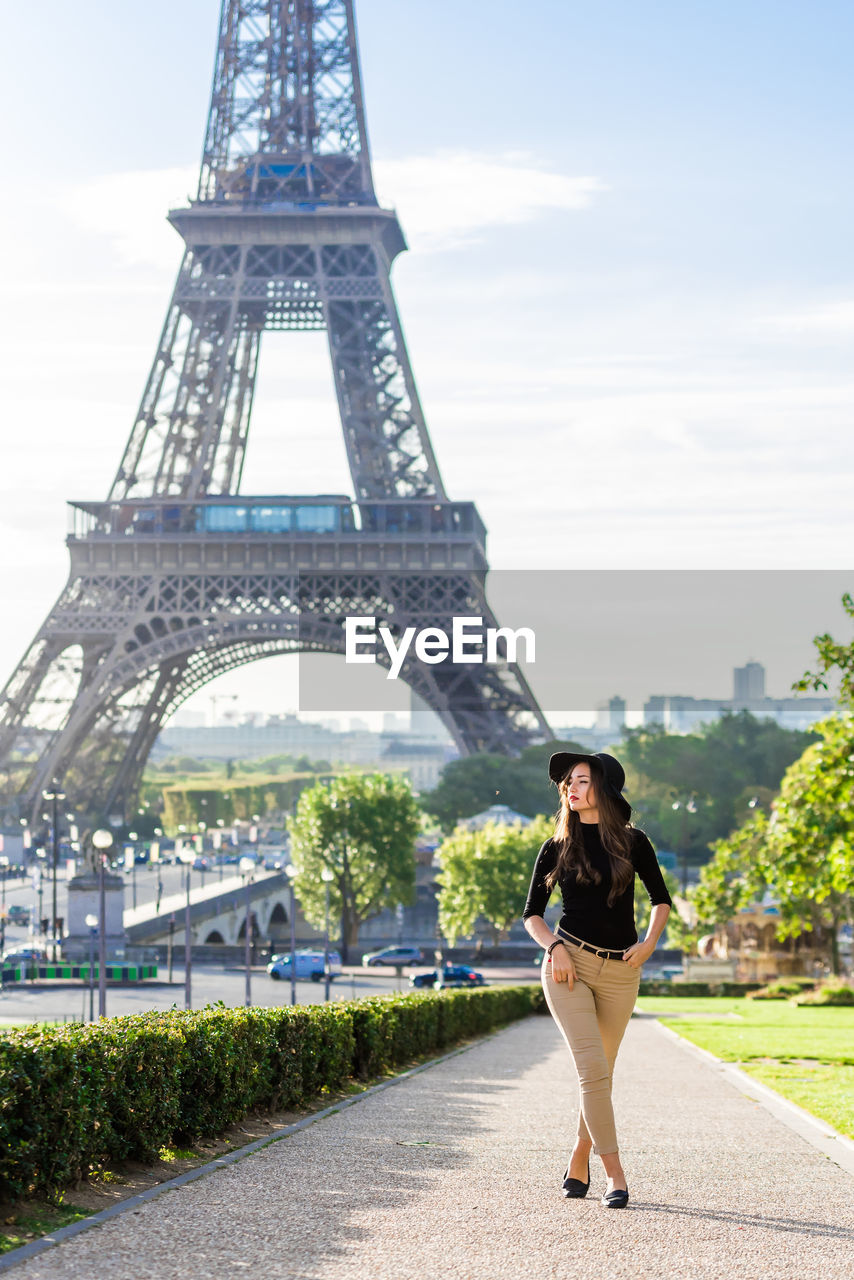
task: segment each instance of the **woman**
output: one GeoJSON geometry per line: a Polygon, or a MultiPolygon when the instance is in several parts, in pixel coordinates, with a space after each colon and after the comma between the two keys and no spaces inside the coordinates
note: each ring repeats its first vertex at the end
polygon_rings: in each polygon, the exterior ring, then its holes
{"type": "Polygon", "coordinates": [[[554,836],[542,845],[535,864],[523,918],[526,930],[545,950],[541,974],[546,1002],[571,1052],[579,1078],[581,1102],[576,1141],[563,1180],[563,1195],[582,1199],[590,1187],[590,1151],[601,1157],[608,1181],[601,1203],[612,1208],[626,1207],[629,1195],[617,1143],[611,1096],[614,1061],[637,997],[641,967],[652,953],[663,930],[672,904],[652,846],[643,832],[629,825],[631,807],[621,793],[626,778],[621,764],[611,755],[560,752],[550,757],[549,776],[558,786],[560,801],[554,836]],[[639,942],[634,920],[634,884],[636,872],[647,889],[653,907],[645,940],[639,942]],[[556,883],[561,887],[563,912],[555,935],[544,921],[544,911],[556,883]]]}

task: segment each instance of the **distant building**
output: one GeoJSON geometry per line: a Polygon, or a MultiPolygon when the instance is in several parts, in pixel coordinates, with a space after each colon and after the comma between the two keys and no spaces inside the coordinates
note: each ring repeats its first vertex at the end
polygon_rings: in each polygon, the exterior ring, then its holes
{"type": "Polygon", "coordinates": [[[656,724],[662,725],[667,732],[681,734],[689,733],[702,725],[711,723],[720,718],[724,711],[730,709],[731,704],[725,700],[697,699],[687,696],[677,696],[657,695],[647,700],[644,706],[644,726],[656,724]]]}
{"type": "Polygon", "coordinates": [[[626,701],[622,697],[614,696],[597,708],[596,715],[596,728],[597,732],[610,734],[617,738],[621,737],[626,721],[626,701]]]}
{"type": "Polygon", "coordinates": [[[759,662],[749,661],[745,666],[733,669],[733,697],[728,700],[699,699],[683,695],[656,695],[644,702],[643,723],[648,727],[658,723],[671,733],[688,733],[701,725],[711,723],[727,712],[735,713],[745,710],[758,718],[772,719],[782,727],[794,730],[805,730],[817,721],[836,712],[836,702],[830,697],[790,697],[778,699],[768,698],[765,693],[765,669],[759,662]]]}
{"type": "Polygon", "coordinates": [[[450,741],[417,739],[408,734],[393,732],[374,733],[366,729],[352,729],[348,732],[337,732],[324,725],[300,720],[297,715],[269,716],[262,724],[257,716],[246,717],[241,723],[207,727],[170,724],[159,735],[152,754],[153,759],[176,755],[224,760],[251,760],[277,755],[304,756],[311,760],[324,760],[334,764],[349,764],[407,774],[415,791],[427,791],[437,786],[443,766],[459,753],[450,741]]]}
{"type": "Polygon", "coordinates": [[[457,755],[456,749],[440,742],[427,742],[402,735],[384,735],[386,744],[378,761],[378,767],[384,771],[406,773],[414,790],[419,792],[431,790],[436,787],[445,764],[457,755]]]}
{"type": "Polygon", "coordinates": [[[410,705],[410,732],[413,737],[431,740],[451,741],[448,731],[439,717],[432,709],[414,690],[410,689],[409,693],[410,705]]]}
{"type": "Polygon", "coordinates": [[[495,804],[485,810],[466,819],[459,820],[457,825],[469,830],[479,830],[491,822],[508,825],[519,823],[523,826],[528,826],[532,824],[532,819],[513,810],[505,805],[495,804]]]}
{"type": "Polygon", "coordinates": [[[762,665],[754,661],[750,661],[743,667],[733,669],[733,703],[745,705],[765,700],[765,670],[762,665]]]}
{"type": "Polygon", "coordinates": [[[260,758],[275,755],[306,756],[311,759],[324,759],[333,762],[363,764],[376,761],[381,753],[381,735],[365,730],[346,733],[335,733],[321,725],[301,720],[293,714],[269,717],[261,724],[255,716],[245,717],[241,722],[210,727],[169,724],[159,735],[152,754],[155,759],[167,755],[180,755],[227,760],[260,758]]]}

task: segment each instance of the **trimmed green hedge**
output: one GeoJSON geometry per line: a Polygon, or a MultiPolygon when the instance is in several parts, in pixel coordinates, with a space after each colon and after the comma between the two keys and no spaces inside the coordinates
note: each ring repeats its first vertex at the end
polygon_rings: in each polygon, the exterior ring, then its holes
{"type": "Polygon", "coordinates": [[[682,981],[642,980],[639,989],[639,996],[707,997],[721,997],[736,998],[746,996],[750,993],[759,989],[763,984],[756,982],[732,982],[724,981],[716,983],[682,981]]]}
{"type": "Polygon", "coordinates": [[[541,989],[535,985],[377,996],[357,1001],[267,1009],[229,1009],[217,1006],[198,1011],[155,1012],[45,1029],[30,1027],[0,1036],[0,1201],[28,1195],[54,1196],[97,1166],[122,1159],[154,1160],[161,1146],[181,1146],[219,1133],[254,1109],[273,1110],[306,1105],[323,1093],[340,1089],[351,1078],[362,1080],[544,1008],[541,989]]]}

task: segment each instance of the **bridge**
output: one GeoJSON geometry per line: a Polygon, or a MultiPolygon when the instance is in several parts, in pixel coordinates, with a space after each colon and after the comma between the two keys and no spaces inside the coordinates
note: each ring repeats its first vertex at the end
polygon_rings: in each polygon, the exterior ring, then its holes
{"type": "MultiPolygon", "coordinates": [[[[244,941],[247,904],[247,885],[244,877],[234,876],[190,890],[190,928],[192,945],[217,944],[235,944],[244,941]]],[[[174,943],[184,945],[187,892],[165,896],[158,905],[151,901],[124,911],[124,926],[129,944],[141,946],[167,943],[171,937],[174,943]]],[[[256,918],[259,938],[284,942],[290,937],[290,889],[287,875],[281,871],[258,871],[248,886],[250,909],[256,918]]]]}

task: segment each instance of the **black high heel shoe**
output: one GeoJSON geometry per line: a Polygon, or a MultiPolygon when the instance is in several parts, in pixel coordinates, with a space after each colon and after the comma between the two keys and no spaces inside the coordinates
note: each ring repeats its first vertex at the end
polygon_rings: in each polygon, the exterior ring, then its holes
{"type": "Polygon", "coordinates": [[[605,1206],[611,1208],[623,1208],[627,1205],[629,1198],[628,1188],[624,1189],[615,1189],[609,1192],[604,1193],[601,1199],[601,1203],[605,1206]]]}
{"type": "Polygon", "coordinates": [[[567,1167],[562,1186],[563,1194],[565,1198],[584,1198],[587,1194],[590,1184],[590,1165],[588,1159],[587,1178],[586,1183],[578,1179],[568,1177],[569,1165],[567,1167]]]}

